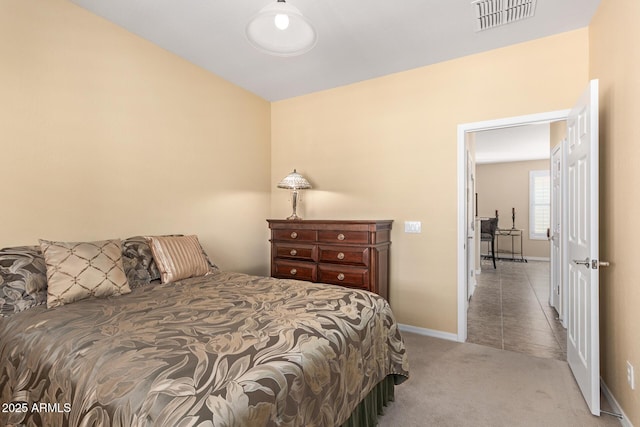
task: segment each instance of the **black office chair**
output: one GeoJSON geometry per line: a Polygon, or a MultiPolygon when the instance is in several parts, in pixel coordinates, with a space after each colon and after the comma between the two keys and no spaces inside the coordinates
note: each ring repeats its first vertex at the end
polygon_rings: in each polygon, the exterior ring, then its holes
{"type": "Polygon", "coordinates": [[[495,238],[496,232],[498,225],[498,217],[485,220],[481,220],[481,242],[490,242],[490,246],[491,256],[493,263],[494,269],[496,268],[495,247],[495,238]]]}

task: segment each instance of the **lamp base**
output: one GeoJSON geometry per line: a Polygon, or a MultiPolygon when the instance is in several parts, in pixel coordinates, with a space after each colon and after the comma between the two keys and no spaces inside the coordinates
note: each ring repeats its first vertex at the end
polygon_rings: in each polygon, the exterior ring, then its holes
{"type": "Polygon", "coordinates": [[[294,189],[291,194],[292,198],[292,208],[293,212],[292,212],[291,216],[288,217],[287,220],[302,220],[302,218],[297,215],[298,194],[298,191],[294,189]]]}

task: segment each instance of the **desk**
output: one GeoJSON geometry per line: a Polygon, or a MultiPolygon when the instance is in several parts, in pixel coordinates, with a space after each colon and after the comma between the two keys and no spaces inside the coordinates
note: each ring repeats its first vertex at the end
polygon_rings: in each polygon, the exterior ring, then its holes
{"type": "MultiPolygon", "coordinates": [[[[508,253],[512,254],[510,260],[515,261],[524,262],[528,261],[524,258],[523,249],[523,229],[502,229],[498,228],[496,231],[496,253],[498,258],[500,253],[508,253]],[[500,252],[500,246],[499,242],[501,237],[510,237],[511,243],[511,248],[510,252],[508,250],[504,250],[500,252]],[[519,239],[519,252],[517,249],[517,239],[519,239]]],[[[508,258],[499,258],[502,259],[510,259],[508,258]]]]}

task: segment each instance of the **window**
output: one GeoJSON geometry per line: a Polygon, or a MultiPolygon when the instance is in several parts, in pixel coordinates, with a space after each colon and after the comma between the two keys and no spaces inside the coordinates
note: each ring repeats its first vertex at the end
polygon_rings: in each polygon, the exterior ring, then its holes
{"type": "Polygon", "coordinates": [[[547,240],[547,230],[550,226],[550,218],[551,214],[550,203],[550,175],[549,170],[538,170],[536,171],[530,171],[530,189],[529,196],[530,200],[529,219],[529,235],[530,239],[547,240]]]}

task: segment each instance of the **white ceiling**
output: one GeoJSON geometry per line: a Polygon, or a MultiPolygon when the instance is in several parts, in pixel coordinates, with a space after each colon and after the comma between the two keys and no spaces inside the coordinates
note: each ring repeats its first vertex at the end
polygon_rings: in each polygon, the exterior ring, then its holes
{"type": "Polygon", "coordinates": [[[274,101],[331,88],[567,31],[587,26],[601,0],[537,0],[537,9],[534,17],[477,33],[474,12],[469,0],[288,0],[315,24],[319,40],[315,48],[304,55],[289,58],[273,57],[257,51],[246,40],[244,31],[249,18],[272,0],[70,0],[76,4],[270,101],[274,101]]]}
{"type": "Polygon", "coordinates": [[[550,123],[536,124],[503,128],[478,132],[475,133],[476,163],[481,164],[549,159],[551,150],[550,143],[550,123]]]}

